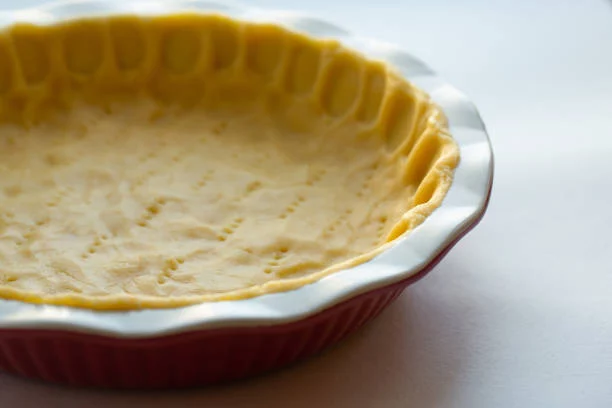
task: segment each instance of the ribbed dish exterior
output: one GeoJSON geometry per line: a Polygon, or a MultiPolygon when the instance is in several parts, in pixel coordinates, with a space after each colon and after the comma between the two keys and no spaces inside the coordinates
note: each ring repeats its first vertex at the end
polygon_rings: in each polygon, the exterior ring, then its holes
{"type": "Polygon", "coordinates": [[[410,282],[404,281],[355,297],[306,319],[281,325],[204,330],[147,339],[125,339],[62,331],[32,330],[0,330],[0,369],[25,377],[80,387],[125,388],[131,389],[191,387],[230,381],[252,376],[285,366],[318,353],[341,340],[375,317],[396,298],[410,282]]]}

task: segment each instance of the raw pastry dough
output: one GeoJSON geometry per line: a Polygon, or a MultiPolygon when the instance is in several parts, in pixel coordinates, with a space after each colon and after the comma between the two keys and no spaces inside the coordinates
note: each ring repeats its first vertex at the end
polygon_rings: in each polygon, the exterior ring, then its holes
{"type": "Polygon", "coordinates": [[[47,27],[14,26],[0,36],[0,297],[101,309],[173,307],[205,301],[243,298],[300,287],[334,271],[366,261],[382,250],[390,241],[422,222],[441,202],[450,185],[459,156],[442,114],[429,98],[382,63],[370,61],[332,41],[311,39],[275,26],[246,23],[219,17],[192,14],[153,18],[123,16],[80,20],[47,27]]]}

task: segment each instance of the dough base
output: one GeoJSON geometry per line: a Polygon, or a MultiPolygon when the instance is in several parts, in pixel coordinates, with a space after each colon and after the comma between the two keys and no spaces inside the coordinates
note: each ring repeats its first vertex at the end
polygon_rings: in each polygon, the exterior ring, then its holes
{"type": "Polygon", "coordinates": [[[300,287],[333,272],[369,260],[400,235],[422,222],[441,202],[450,185],[459,154],[438,108],[422,93],[381,63],[369,61],[331,41],[313,40],[274,26],[243,23],[219,17],[187,15],[156,18],[119,17],[85,20],[49,27],[15,26],[0,39],[0,67],[12,81],[0,89],[0,297],[101,309],[174,307],[207,301],[239,299],[300,287]]]}

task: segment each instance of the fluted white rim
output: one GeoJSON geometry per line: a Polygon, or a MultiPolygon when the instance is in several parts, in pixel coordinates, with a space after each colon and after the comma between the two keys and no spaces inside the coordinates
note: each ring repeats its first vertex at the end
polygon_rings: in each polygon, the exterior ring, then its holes
{"type": "Polygon", "coordinates": [[[352,268],[334,273],[316,282],[291,291],[270,294],[244,300],[212,302],[174,309],[155,309],[120,312],[105,312],[59,306],[30,304],[18,301],[0,300],[0,328],[39,329],[56,329],[106,335],[116,337],[151,337],[211,328],[271,325],[300,320],[352,297],[411,277],[426,267],[436,256],[476,222],[485,210],[493,173],[493,156],[486,130],[475,107],[463,94],[437,76],[426,64],[396,46],[356,36],[332,23],[298,13],[264,10],[225,0],[176,0],[166,1],[68,0],[22,10],[0,12],[0,28],[19,22],[51,24],[79,17],[134,13],[141,15],[156,15],[189,11],[224,14],[237,19],[261,22],[270,22],[317,37],[333,38],[371,58],[387,61],[398,69],[405,77],[430,94],[433,100],[441,106],[449,121],[450,131],[460,148],[461,160],[455,172],[454,180],[441,206],[436,210],[419,226],[398,239],[392,247],[370,261],[352,268]]]}

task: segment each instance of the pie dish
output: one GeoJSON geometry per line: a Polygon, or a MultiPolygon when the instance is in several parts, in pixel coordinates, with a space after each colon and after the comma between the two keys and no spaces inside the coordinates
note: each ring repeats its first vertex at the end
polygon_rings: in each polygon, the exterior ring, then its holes
{"type": "Polygon", "coordinates": [[[303,16],[256,10],[230,4],[193,1],[168,3],[77,2],[4,14],[6,27],[0,38],[0,97],[2,222],[0,300],[0,367],[30,376],[75,384],[128,387],[183,386],[240,378],[294,361],[332,344],[379,313],[408,284],[424,274],[483,216],[492,180],[492,157],[485,131],[475,110],[452,88],[440,81],[425,65],[393,47],[354,37],[330,24],[303,16]],[[145,368],[173,364],[154,377],[145,368]],[[205,365],[186,368],[195,357],[205,365]]]}

